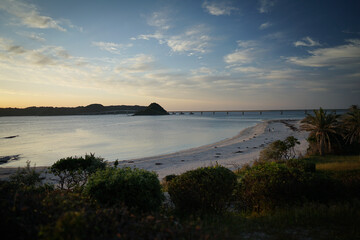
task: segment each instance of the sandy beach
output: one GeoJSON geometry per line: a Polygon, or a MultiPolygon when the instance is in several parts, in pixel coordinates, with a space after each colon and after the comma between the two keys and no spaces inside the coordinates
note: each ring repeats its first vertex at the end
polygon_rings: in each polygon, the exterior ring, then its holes
{"type": "MultiPolygon", "coordinates": [[[[240,167],[245,164],[250,164],[259,157],[260,151],[270,143],[276,140],[282,140],[289,136],[294,136],[300,141],[300,145],[297,145],[295,149],[297,154],[305,154],[308,145],[306,140],[308,133],[299,130],[300,120],[268,120],[260,123],[252,127],[246,128],[235,136],[218,142],[203,146],[169,154],[136,159],[126,160],[119,162],[119,167],[124,166],[141,168],[147,170],[154,171],[158,174],[160,179],[170,174],[180,174],[186,171],[201,167],[213,165],[217,163],[228,168],[233,170],[240,167]]],[[[12,174],[16,172],[17,168],[8,168],[0,167],[0,179],[8,178],[12,174]]],[[[56,180],[49,174],[44,175],[50,183],[56,180]]],[[[42,167],[35,167],[40,171],[48,168],[44,166],[42,167]]]]}

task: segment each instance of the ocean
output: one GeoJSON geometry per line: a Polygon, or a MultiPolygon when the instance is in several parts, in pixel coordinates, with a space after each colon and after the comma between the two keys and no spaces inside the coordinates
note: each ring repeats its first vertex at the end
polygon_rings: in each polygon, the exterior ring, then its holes
{"type": "Polygon", "coordinates": [[[197,112],[191,115],[187,112],[183,115],[151,116],[108,115],[54,116],[38,117],[34,116],[14,117],[0,117],[0,158],[7,156],[19,155],[19,159],[0,165],[2,167],[12,167],[25,166],[28,160],[37,166],[49,166],[61,158],[72,156],[80,156],[94,152],[96,156],[100,156],[109,161],[119,161],[171,153],[212,143],[237,135],[241,130],[254,125],[264,120],[275,119],[301,119],[305,117],[304,111],[285,111],[281,114],[280,110],[270,112],[247,112],[243,114],[239,112],[214,112],[205,112],[201,115],[197,112]]]}

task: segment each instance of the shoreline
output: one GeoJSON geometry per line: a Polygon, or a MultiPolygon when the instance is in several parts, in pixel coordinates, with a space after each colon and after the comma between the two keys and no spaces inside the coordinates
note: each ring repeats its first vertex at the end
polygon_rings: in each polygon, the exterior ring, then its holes
{"type": "MultiPolygon", "coordinates": [[[[186,171],[201,167],[211,166],[217,163],[232,170],[234,170],[245,164],[251,164],[254,160],[258,158],[260,151],[270,143],[276,140],[282,140],[289,136],[293,136],[297,138],[301,144],[296,146],[295,150],[297,154],[304,155],[308,145],[306,140],[308,133],[299,130],[300,120],[267,120],[250,127],[246,128],[233,137],[229,138],[210,144],[173,153],[161,155],[142,158],[125,160],[119,161],[119,167],[135,167],[145,169],[151,171],[155,171],[161,179],[167,175],[174,174],[180,174],[186,171]]],[[[17,171],[18,167],[0,167],[0,179],[7,179],[9,176],[17,171]]],[[[49,167],[39,165],[36,169],[37,171],[45,170],[49,167]]],[[[45,173],[45,178],[51,182],[55,179],[45,173]]]]}
{"type": "Polygon", "coordinates": [[[142,168],[147,170],[154,171],[158,174],[160,179],[170,174],[180,174],[186,171],[201,167],[211,166],[217,163],[232,170],[234,170],[245,164],[250,164],[259,157],[260,151],[266,147],[270,143],[276,140],[283,140],[289,136],[295,136],[301,144],[296,146],[295,150],[298,155],[304,155],[308,146],[306,139],[309,133],[299,130],[300,120],[267,120],[245,129],[233,137],[222,140],[218,142],[169,154],[142,158],[119,161],[119,166],[133,167],[142,168]]]}

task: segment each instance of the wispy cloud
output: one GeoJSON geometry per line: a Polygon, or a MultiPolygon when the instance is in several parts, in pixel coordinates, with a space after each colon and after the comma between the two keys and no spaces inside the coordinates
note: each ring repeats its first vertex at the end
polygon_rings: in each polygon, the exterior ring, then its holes
{"type": "Polygon", "coordinates": [[[18,35],[31,39],[37,41],[41,42],[45,42],[47,40],[42,36],[44,35],[40,33],[30,32],[17,32],[18,35]]]}
{"type": "Polygon", "coordinates": [[[259,26],[260,31],[261,30],[263,30],[272,26],[273,24],[269,22],[266,22],[262,24],[259,26]]]}
{"type": "Polygon", "coordinates": [[[185,53],[190,56],[197,54],[201,54],[209,52],[210,43],[212,39],[208,33],[209,31],[207,27],[203,25],[198,25],[192,27],[188,29],[183,33],[178,35],[169,35],[162,33],[158,31],[153,34],[144,34],[140,35],[135,39],[147,40],[154,39],[158,40],[160,44],[166,44],[173,52],[178,53],[185,53]]]}
{"type": "Polygon", "coordinates": [[[252,62],[253,59],[251,54],[252,50],[253,49],[247,49],[241,50],[239,49],[234,52],[225,56],[224,59],[225,62],[229,64],[243,64],[252,62]]]}
{"type": "Polygon", "coordinates": [[[23,46],[14,44],[11,40],[2,38],[0,38],[0,54],[3,53],[2,58],[12,64],[16,64],[20,65],[27,64],[25,65],[31,64],[41,66],[54,65],[69,66],[77,64],[76,59],[69,54],[64,48],[57,46],[44,46],[40,48],[36,49],[27,49],[23,46]]]}
{"type": "Polygon", "coordinates": [[[133,46],[133,44],[119,44],[111,42],[103,42],[99,41],[101,42],[92,42],[92,45],[99,47],[102,50],[104,50],[114,54],[120,54],[122,49],[128,48],[133,46]]]}
{"type": "Polygon", "coordinates": [[[214,2],[205,1],[202,6],[209,14],[217,16],[224,15],[231,15],[231,12],[239,10],[238,9],[238,8],[231,6],[231,4],[227,2],[218,2],[212,1],[214,2]]]}
{"type": "Polygon", "coordinates": [[[153,12],[152,14],[147,20],[148,25],[153,26],[159,28],[163,30],[167,30],[171,28],[171,26],[169,23],[168,11],[164,10],[162,11],[153,12]]]}
{"type": "Polygon", "coordinates": [[[352,40],[347,40],[347,44],[333,47],[329,48],[321,48],[314,50],[308,52],[310,56],[301,58],[302,57],[292,57],[288,58],[288,61],[295,64],[303,66],[314,67],[326,67],[345,68],[349,68],[360,69],[358,68],[354,68],[355,66],[360,67],[360,39],[350,39],[352,40]]]}
{"type": "Polygon", "coordinates": [[[299,46],[312,47],[317,46],[321,46],[321,44],[319,42],[315,41],[308,36],[304,38],[303,37],[302,41],[298,41],[294,42],[294,46],[299,47],[299,46]]]}
{"type": "Polygon", "coordinates": [[[186,31],[185,32],[185,33],[180,35],[172,36],[165,40],[166,41],[168,46],[172,49],[173,52],[183,53],[187,53],[188,55],[192,55],[198,53],[205,53],[209,51],[209,47],[211,39],[211,38],[207,33],[207,28],[203,25],[199,25],[193,27],[186,31]]]}
{"type": "Polygon", "coordinates": [[[255,47],[258,43],[255,41],[237,41],[239,48],[234,51],[234,52],[224,56],[224,60],[227,64],[231,64],[232,66],[236,66],[245,64],[250,63],[253,61],[255,51],[256,51],[255,47]]]}
{"type": "Polygon", "coordinates": [[[149,40],[153,38],[154,39],[159,40],[160,44],[163,44],[166,37],[164,34],[158,31],[153,34],[144,34],[140,35],[136,38],[132,39],[134,40],[138,39],[143,40],[149,40]]]}
{"type": "Polygon", "coordinates": [[[259,0],[259,5],[260,5],[258,9],[260,13],[265,13],[269,12],[271,8],[275,5],[275,1],[273,0],[259,0]]]}
{"type": "Polygon", "coordinates": [[[134,57],[125,59],[120,62],[120,67],[119,65],[116,69],[117,72],[134,73],[148,71],[154,68],[155,62],[154,58],[150,55],[143,54],[139,54],[134,57]]]}
{"type": "Polygon", "coordinates": [[[29,4],[20,0],[3,0],[0,5],[0,9],[7,12],[17,18],[20,24],[24,25],[31,28],[42,28],[40,29],[51,28],[56,29],[60,31],[66,31],[66,29],[60,25],[59,21],[57,21],[52,18],[48,16],[41,15],[35,5],[29,4]]]}

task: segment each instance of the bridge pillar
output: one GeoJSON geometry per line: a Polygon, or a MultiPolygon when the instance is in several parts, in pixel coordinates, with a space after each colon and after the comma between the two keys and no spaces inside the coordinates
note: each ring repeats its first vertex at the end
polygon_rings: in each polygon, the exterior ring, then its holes
{"type": "Polygon", "coordinates": [[[262,112],[260,110],[260,115],[262,115],[262,112]]]}
{"type": "Polygon", "coordinates": [[[201,112],[201,115],[203,115],[203,112],[201,112]]]}
{"type": "Polygon", "coordinates": [[[213,112],[213,115],[215,115],[215,112],[213,112]]]}
{"type": "Polygon", "coordinates": [[[283,111],[281,111],[280,114],[283,115],[283,111]]]}
{"type": "Polygon", "coordinates": [[[227,112],[227,116],[229,113],[230,112],[227,112]]]}
{"type": "Polygon", "coordinates": [[[244,115],[244,111],[243,110],[242,115],[244,115]]]}

